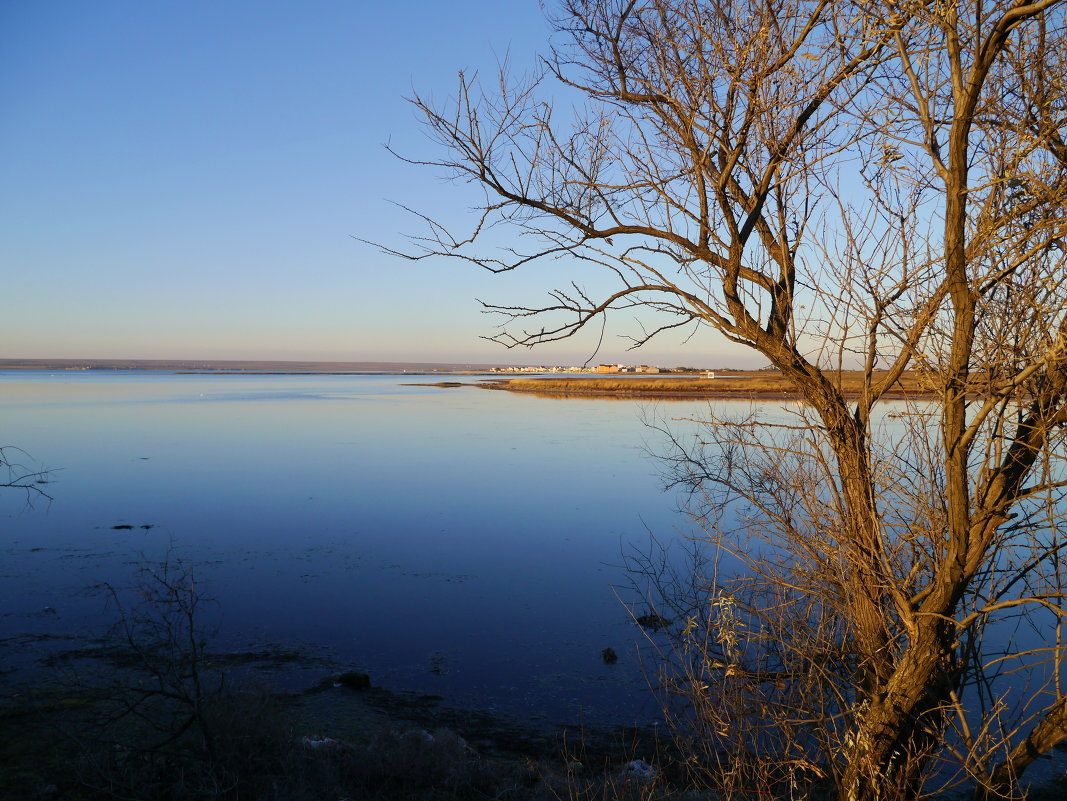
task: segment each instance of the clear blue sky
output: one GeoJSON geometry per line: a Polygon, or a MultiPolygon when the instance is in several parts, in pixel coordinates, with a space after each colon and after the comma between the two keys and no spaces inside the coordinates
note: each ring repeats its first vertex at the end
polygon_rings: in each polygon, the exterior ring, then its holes
{"type": "MultiPolygon", "coordinates": [[[[399,243],[418,227],[389,200],[459,221],[471,196],[427,170],[401,163],[384,152],[385,141],[416,157],[439,155],[403,98],[414,89],[443,98],[454,89],[458,69],[491,74],[505,52],[517,67],[529,66],[546,44],[549,30],[536,0],[348,0],[186,0],[6,1],[0,5],[0,309],[0,357],[68,357],[407,360],[539,363],[583,361],[591,355],[597,336],[532,351],[510,351],[477,338],[492,331],[493,319],[481,314],[475,297],[504,302],[534,302],[557,281],[535,274],[496,276],[452,262],[409,262],[385,257],[353,236],[399,243]]],[[[708,334],[683,346],[677,334],[630,356],[610,334],[597,360],[709,365],[751,363],[730,355],[708,334]]]]}

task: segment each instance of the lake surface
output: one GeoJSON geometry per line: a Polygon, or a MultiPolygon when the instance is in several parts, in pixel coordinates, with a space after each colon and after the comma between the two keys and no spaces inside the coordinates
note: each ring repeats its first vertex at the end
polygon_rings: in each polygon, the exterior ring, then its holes
{"type": "MultiPolygon", "coordinates": [[[[378,687],[442,695],[448,704],[484,709],[533,723],[648,724],[661,716],[637,651],[651,648],[623,602],[632,600],[623,554],[648,549],[649,537],[680,547],[692,531],[673,494],[663,492],[654,452],[665,445],[643,419],[704,417],[709,403],[686,401],[656,405],[632,400],[546,399],[467,386],[451,389],[413,385],[442,377],[349,375],[179,375],[135,371],[0,372],[0,445],[19,446],[50,472],[50,501],[0,489],[0,674],[33,679],[43,670],[37,658],[52,651],[78,647],[103,633],[115,615],[92,585],[131,586],[144,563],[177,558],[195,566],[203,594],[218,601],[204,610],[207,628],[217,627],[216,648],[229,651],[298,650],[311,659],[266,675],[273,685],[299,691],[340,670],[366,671],[378,687]],[[605,664],[600,652],[610,646],[620,655],[617,664],[605,664]]],[[[1034,616],[991,630],[990,638],[1013,651],[1051,638],[1054,622],[1034,616]]],[[[1034,690],[1026,673],[997,680],[1009,705],[1024,701],[1034,690]]],[[[886,404],[881,422],[890,438],[904,432],[894,404],[886,404]]],[[[754,403],[715,402],[719,416],[745,415],[754,403]]],[[[779,402],[757,404],[764,419],[783,419],[779,402]]]]}
{"type": "MultiPolygon", "coordinates": [[[[54,499],[29,505],[18,490],[0,491],[0,660],[17,667],[45,646],[28,638],[100,635],[109,614],[102,599],[85,588],[104,581],[128,586],[143,561],[179,558],[195,565],[205,593],[218,601],[218,644],[231,650],[295,646],[369,674],[380,687],[440,694],[447,701],[548,722],[645,723],[659,716],[635,650],[643,638],[616,590],[628,583],[621,556],[633,547],[646,549],[650,532],[666,542],[688,531],[673,496],[663,493],[656,462],[645,453],[661,444],[642,422],[651,405],[635,401],[553,400],[466,387],[450,389],[412,385],[440,377],[347,375],[179,375],[145,372],[10,372],[0,372],[1,444],[20,447],[53,473],[44,488],[54,499]],[[609,646],[619,653],[618,664],[605,665],[600,652],[609,646]]],[[[293,688],[307,687],[329,670],[311,665],[273,679],[293,688]]],[[[708,404],[694,401],[661,405],[660,413],[677,418],[700,413],[708,404]]]]}

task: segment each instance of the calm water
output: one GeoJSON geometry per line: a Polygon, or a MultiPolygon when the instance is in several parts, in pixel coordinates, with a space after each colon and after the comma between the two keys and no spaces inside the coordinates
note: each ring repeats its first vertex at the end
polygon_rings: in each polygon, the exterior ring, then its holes
{"type": "MultiPolygon", "coordinates": [[[[369,674],[379,686],[442,694],[447,700],[550,721],[634,722],[657,717],[634,649],[641,636],[615,590],[626,581],[620,555],[632,545],[645,546],[649,531],[670,540],[684,524],[644,448],[657,444],[641,420],[647,404],[593,400],[554,401],[466,387],[452,390],[410,385],[437,378],[382,376],[192,376],[126,372],[0,373],[3,443],[20,446],[54,474],[46,489],[55,499],[27,508],[20,492],[1,491],[0,639],[26,634],[81,635],[102,633],[104,603],[84,589],[101,581],[129,583],[139,562],[172,554],[196,564],[208,595],[218,600],[220,641],[225,647],[298,646],[369,674]],[[600,652],[609,645],[621,655],[618,665],[604,665],[600,652]]],[[[36,648],[8,639],[0,658],[14,664],[36,648]]],[[[276,679],[306,687],[327,670],[312,668],[276,679]]],[[[707,407],[687,402],[662,407],[671,416],[686,416],[707,407]]]]}
{"type": "MultiPolygon", "coordinates": [[[[676,418],[703,416],[708,404],[686,401],[653,407],[636,401],[550,400],[468,387],[447,389],[411,385],[439,378],[383,376],[185,376],[139,372],[0,372],[1,445],[20,446],[53,473],[45,488],[54,498],[27,506],[22,492],[0,490],[0,667],[35,675],[34,659],[51,648],[73,647],[105,630],[111,612],[86,587],[105,581],[129,586],[144,561],[178,557],[196,565],[205,594],[218,600],[207,622],[218,627],[217,645],[229,650],[297,648],[335,663],[288,668],[270,681],[300,690],[339,669],[365,670],[379,687],[441,694],[449,702],[552,723],[647,723],[659,717],[636,651],[643,638],[618,594],[628,583],[621,556],[632,548],[647,549],[649,533],[666,543],[691,533],[673,495],[662,492],[657,463],[645,453],[663,445],[641,419],[650,414],[676,418]],[[619,663],[605,666],[600,652],[610,646],[619,653],[619,663]]],[[[1003,638],[1048,639],[1052,622],[1033,617],[1026,632],[1002,626],[1003,638]]],[[[1022,678],[1004,689],[1013,699],[1025,699],[1033,690],[1022,678]]],[[[716,413],[745,412],[751,405],[720,403],[716,413]]],[[[763,405],[762,414],[776,417],[776,406],[763,405]]]]}

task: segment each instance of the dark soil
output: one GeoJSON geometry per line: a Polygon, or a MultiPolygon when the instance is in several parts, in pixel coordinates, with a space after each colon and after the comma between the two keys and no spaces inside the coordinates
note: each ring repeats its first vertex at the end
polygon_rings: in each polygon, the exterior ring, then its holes
{"type": "Polygon", "coordinates": [[[54,656],[33,683],[0,684],[0,800],[87,801],[118,799],[247,799],[305,801],[345,798],[390,801],[497,798],[501,801],[546,801],[557,798],[667,798],[666,790],[650,795],[625,775],[625,764],[635,758],[662,765],[666,755],[654,732],[625,729],[541,728],[480,711],[449,707],[440,697],[365,686],[362,675],[329,670],[321,659],[286,651],[213,655],[204,665],[209,689],[200,701],[201,715],[192,725],[186,687],[173,696],[158,692],[157,678],[136,670],[131,654],[99,643],[54,656]],[[249,682],[263,674],[254,668],[322,670],[323,680],[305,691],[284,693],[250,688],[249,682]],[[241,674],[242,681],[221,678],[241,674]]]}

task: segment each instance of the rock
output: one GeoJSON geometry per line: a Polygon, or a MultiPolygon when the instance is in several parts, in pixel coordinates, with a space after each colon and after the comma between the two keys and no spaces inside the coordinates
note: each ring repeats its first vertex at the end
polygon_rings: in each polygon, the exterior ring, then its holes
{"type": "Polygon", "coordinates": [[[653,781],[658,775],[658,771],[642,759],[637,759],[627,763],[624,769],[624,773],[627,778],[631,778],[643,781],[653,781]]]}
{"type": "Polygon", "coordinates": [[[335,739],[329,737],[311,736],[305,736],[301,738],[301,743],[304,748],[308,750],[317,750],[321,749],[332,750],[338,750],[342,748],[342,743],[335,739]]]}
{"type": "Polygon", "coordinates": [[[347,672],[340,675],[335,682],[335,686],[342,686],[357,690],[365,690],[370,689],[371,683],[369,675],[364,673],[356,672],[347,672]]]}
{"type": "Polygon", "coordinates": [[[667,627],[673,622],[657,613],[649,613],[636,618],[636,622],[644,628],[655,631],[667,627]]]}
{"type": "Polygon", "coordinates": [[[615,664],[618,660],[618,655],[611,646],[602,650],[601,654],[605,664],[615,664]]]}

